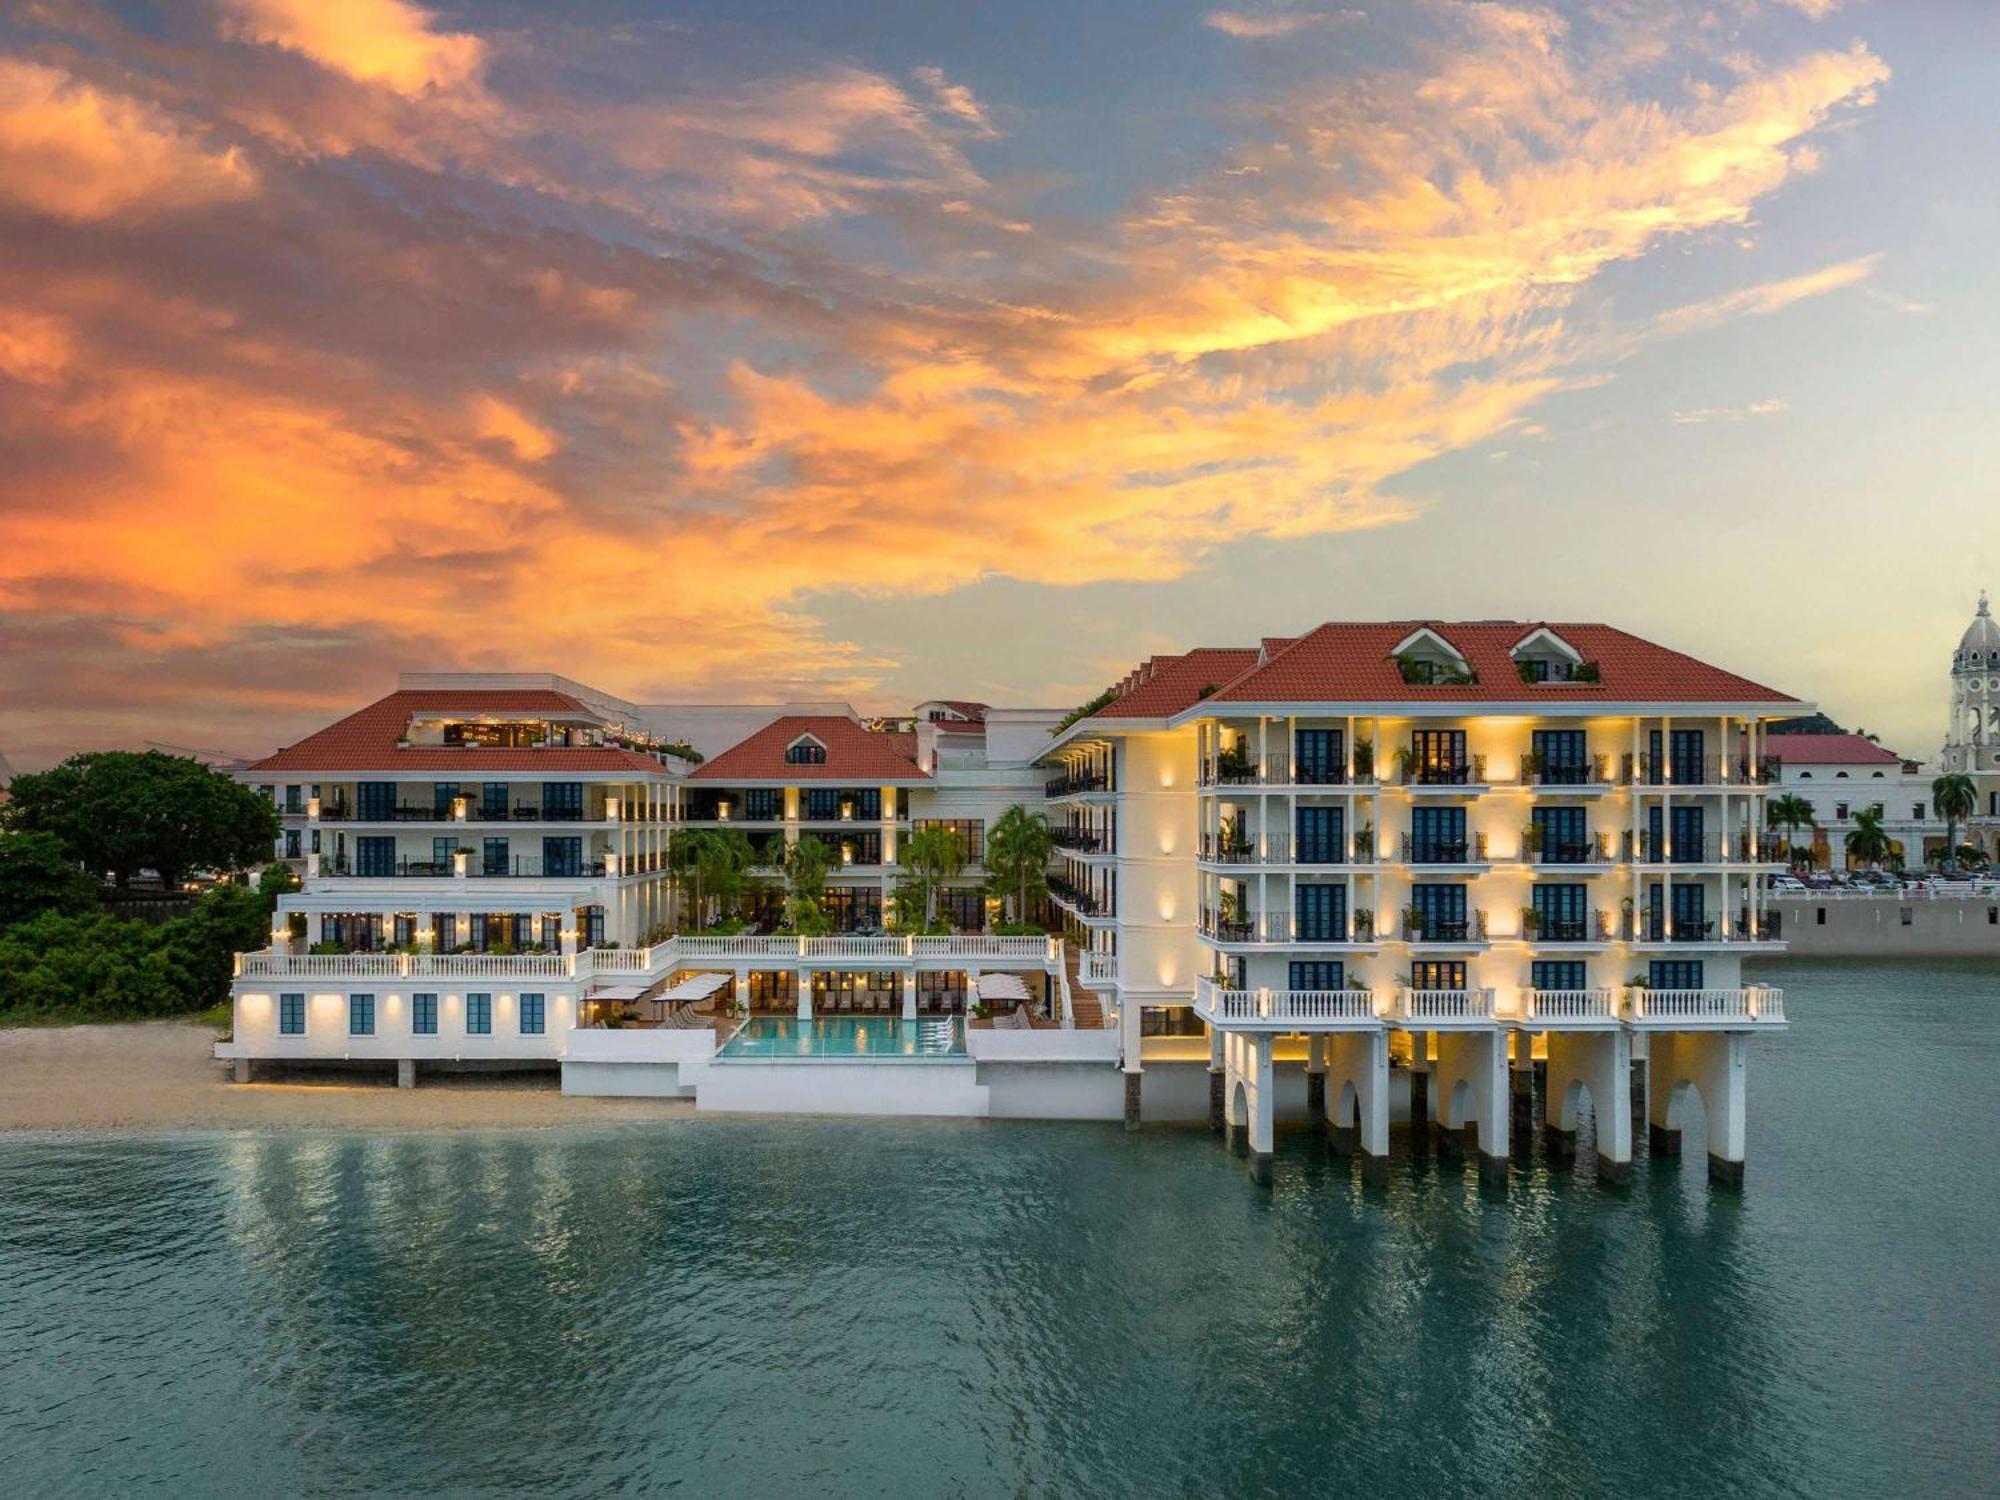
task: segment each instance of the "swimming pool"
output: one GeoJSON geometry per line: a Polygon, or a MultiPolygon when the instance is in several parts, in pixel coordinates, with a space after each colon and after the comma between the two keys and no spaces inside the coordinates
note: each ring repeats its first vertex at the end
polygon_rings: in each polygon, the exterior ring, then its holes
{"type": "Polygon", "coordinates": [[[926,1062],[964,1061],[967,1057],[962,1020],[954,1017],[908,1020],[897,1017],[850,1017],[818,1018],[808,1021],[789,1018],[753,1017],[717,1052],[717,1061],[867,1061],[926,1062]]]}

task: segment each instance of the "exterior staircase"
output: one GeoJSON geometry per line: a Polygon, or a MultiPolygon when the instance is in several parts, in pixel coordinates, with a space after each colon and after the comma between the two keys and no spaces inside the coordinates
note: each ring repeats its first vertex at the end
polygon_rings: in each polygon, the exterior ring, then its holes
{"type": "Polygon", "coordinates": [[[1064,959],[1071,996],[1071,1005],[1076,1029],[1082,1030],[1102,1029],[1105,1024],[1104,1008],[1096,995],[1081,984],[1079,950],[1075,944],[1067,942],[1064,946],[1064,959]]]}

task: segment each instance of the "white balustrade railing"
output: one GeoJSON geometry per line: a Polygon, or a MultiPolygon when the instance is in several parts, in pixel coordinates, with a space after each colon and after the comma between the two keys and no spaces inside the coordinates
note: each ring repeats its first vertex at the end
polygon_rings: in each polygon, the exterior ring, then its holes
{"type": "Polygon", "coordinates": [[[1098,952],[1085,952],[1079,955],[1079,973],[1081,981],[1087,985],[1112,984],[1117,982],[1119,975],[1118,955],[1114,953],[1098,952]]]}
{"type": "Polygon", "coordinates": [[[1218,1020],[1301,1022],[1367,1022],[1377,1018],[1374,994],[1367,989],[1303,990],[1226,988],[1207,978],[1197,981],[1197,1007],[1218,1020]]]}
{"type": "Polygon", "coordinates": [[[805,963],[883,961],[1020,962],[1061,966],[1062,940],[1048,936],[971,934],[955,936],[677,936],[646,948],[594,948],[570,956],[560,953],[510,955],[364,953],[299,955],[264,951],[238,954],[236,973],[243,978],[577,978],[655,975],[678,963],[788,960],[805,963]]]}
{"type": "Polygon", "coordinates": [[[1528,988],[1523,991],[1525,1016],[1535,1019],[1554,1020],[1614,1019],[1617,1014],[1615,991],[1608,987],[1569,990],[1528,988]]]}
{"type": "Polygon", "coordinates": [[[1677,1021],[1728,1021],[1733,1020],[1778,1022],[1784,1020],[1782,989],[1758,987],[1676,990],[1634,986],[1630,989],[1631,1013],[1635,1019],[1677,1021]]]}
{"type": "Polygon", "coordinates": [[[1404,988],[1399,995],[1399,1013],[1406,1020],[1430,1021],[1491,1019],[1493,1013],[1493,990],[1489,987],[1456,990],[1404,988]]]}

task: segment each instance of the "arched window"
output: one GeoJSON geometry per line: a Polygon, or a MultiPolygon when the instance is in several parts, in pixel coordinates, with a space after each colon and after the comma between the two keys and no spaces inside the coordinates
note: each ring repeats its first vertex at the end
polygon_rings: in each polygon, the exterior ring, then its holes
{"type": "Polygon", "coordinates": [[[1837,779],[1848,779],[1849,773],[1843,770],[1835,773],[1837,779]]]}

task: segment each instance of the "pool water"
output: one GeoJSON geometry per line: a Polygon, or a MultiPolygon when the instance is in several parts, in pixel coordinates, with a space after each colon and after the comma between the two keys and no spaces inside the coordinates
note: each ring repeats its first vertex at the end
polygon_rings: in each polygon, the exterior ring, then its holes
{"type": "Polygon", "coordinates": [[[962,1020],[946,1017],[905,1020],[899,1017],[833,1017],[804,1021],[790,1018],[756,1017],[747,1022],[718,1052],[718,1061],[805,1061],[850,1060],[923,1062],[965,1060],[966,1054],[962,1020]]]}

